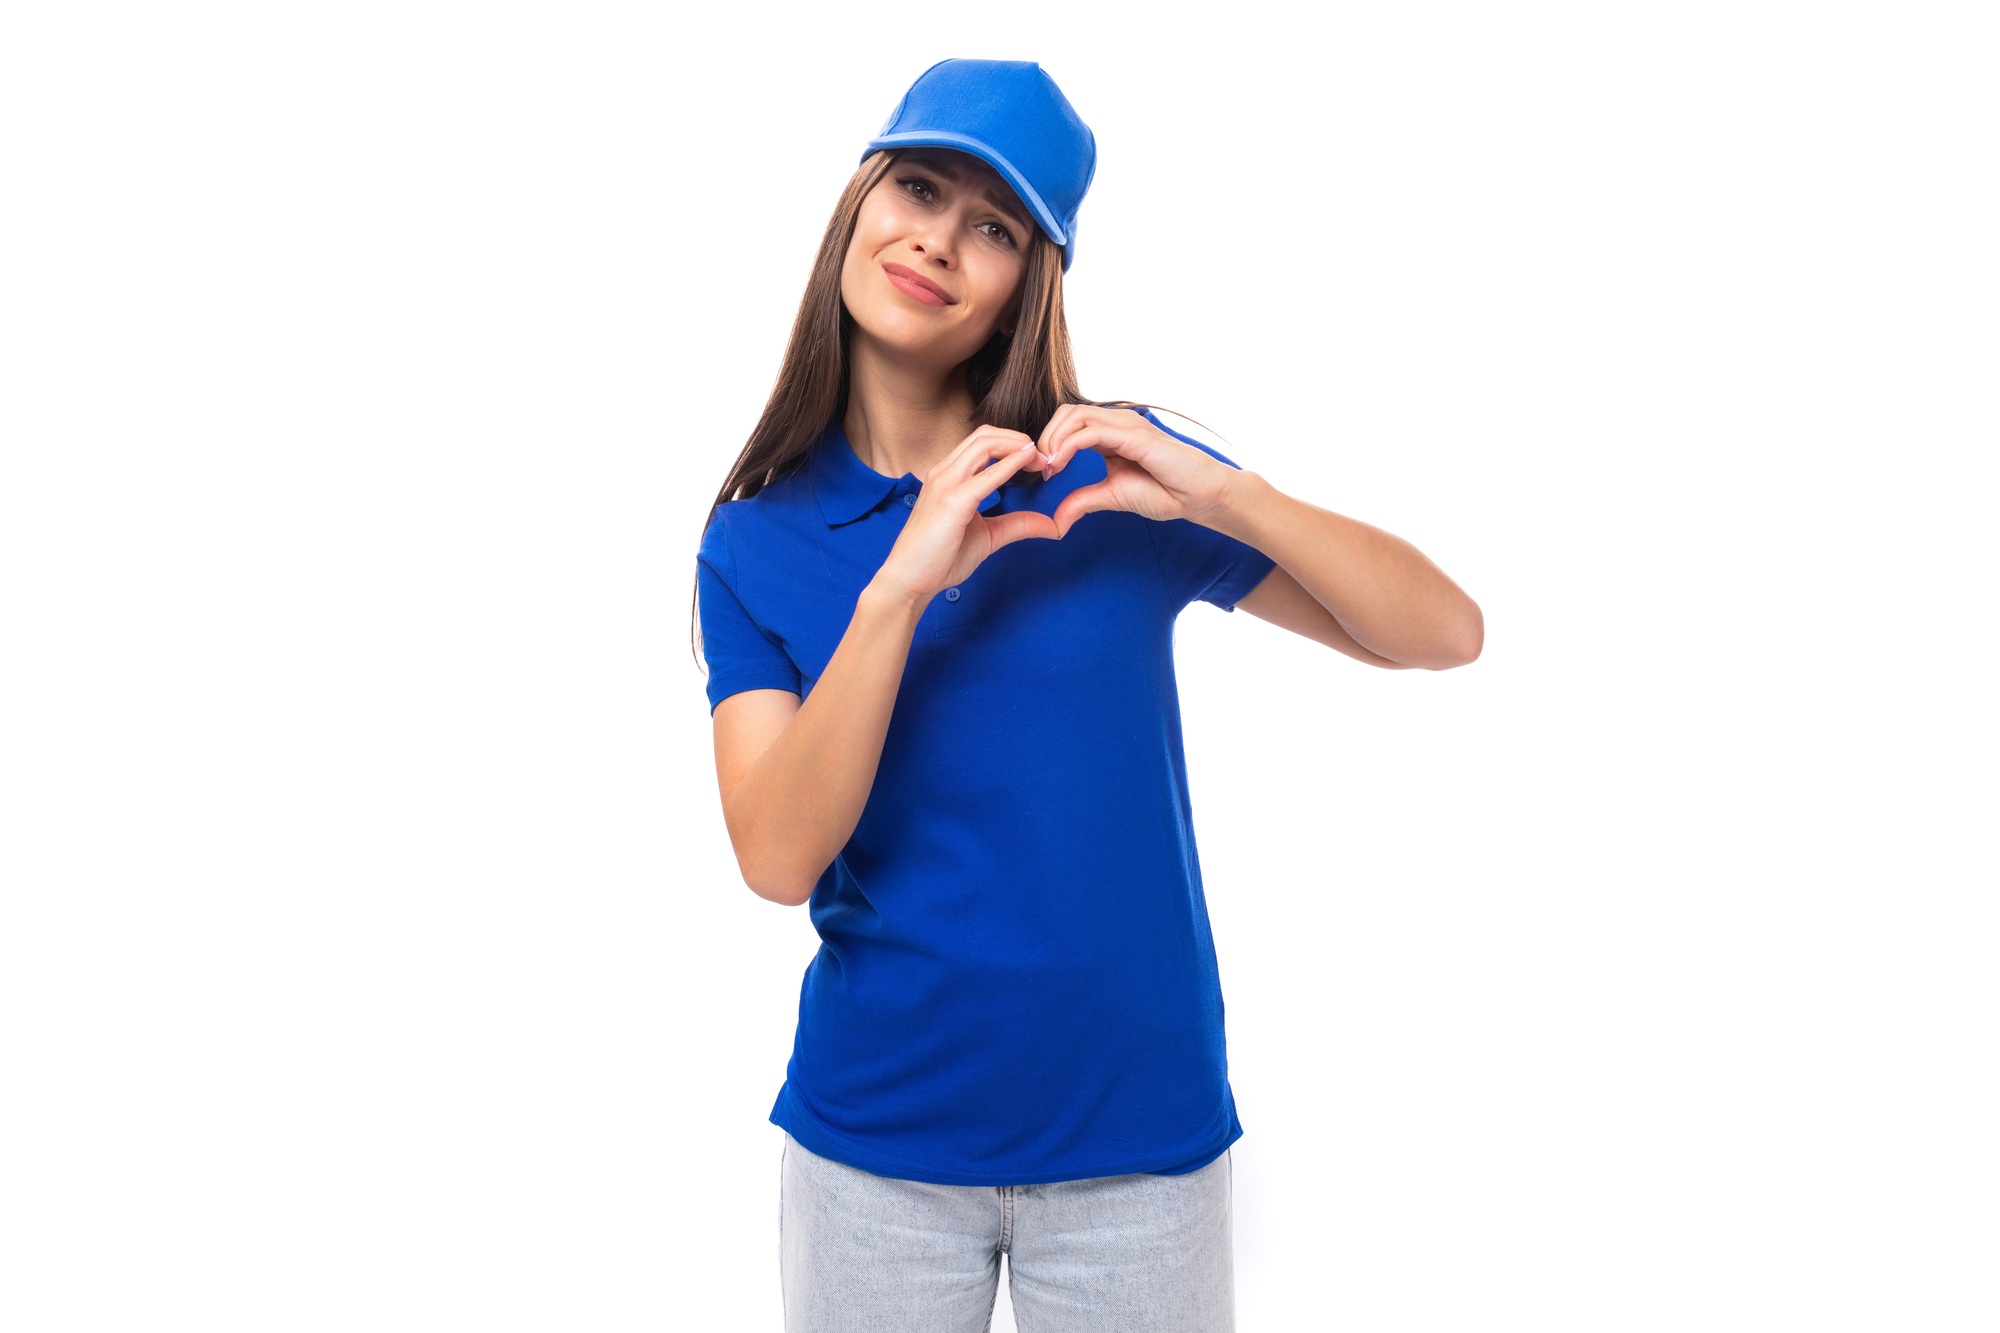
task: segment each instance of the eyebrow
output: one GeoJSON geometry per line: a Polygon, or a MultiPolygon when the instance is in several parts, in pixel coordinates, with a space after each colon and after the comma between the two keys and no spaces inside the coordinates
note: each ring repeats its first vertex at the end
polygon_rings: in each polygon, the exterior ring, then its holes
{"type": "Polygon", "coordinates": [[[1004,194],[988,186],[982,192],[984,197],[996,207],[1025,229],[1029,225],[1027,219],[1021,211],[1018,204],[1010,199],[1004,194]]]}
{"type": "MultiPolygon", "coordinates": [[[[996,190],[990,183],[982,187],[982,196],[1024,229],[1030,225],[1030,221],[1011,191],[996,190]]],[[[931,170],[952,180],[954,184],[961,184],[969,171],[946,158],[927,156],[911,156],[908,163],[913,167],[931,170]]]]}

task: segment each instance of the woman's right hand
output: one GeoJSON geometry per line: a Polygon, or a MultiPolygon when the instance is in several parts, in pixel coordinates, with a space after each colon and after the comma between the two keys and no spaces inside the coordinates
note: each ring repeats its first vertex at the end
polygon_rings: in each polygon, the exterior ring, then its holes
{"type": "Polygon", "coordinates": [[[966,579],[992,552],[1012,542],[1031,537],[1060,538],[1052,517],[1028,509],[987,518],[979,513],[979,504],[1018,470],[1031,463],[1046,463],[1033,439],[1023,433],[982,425],[925,475],[922,488],[904,528],[876,576],[876,582],[898,592],[919,609],[940,591],[966,579]]]}

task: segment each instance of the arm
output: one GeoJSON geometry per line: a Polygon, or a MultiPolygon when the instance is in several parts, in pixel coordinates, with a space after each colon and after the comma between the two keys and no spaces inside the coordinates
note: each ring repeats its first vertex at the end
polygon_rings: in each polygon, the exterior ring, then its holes
{"type": "Polygon", "coordinates": [[[804,701],[785,690],[749,690],[724,698],[714,711],[716,765],[725,821],[746,884],[761,897],[788,906],[802,905],[857,826],[873,782],[916,625],[925,605],[877,582],[862,591],[850,624],[822,676],[804,701]]]}
{"type": "Polygon", "coordinates": [[[808,901],[819,879],[853,834],[871,792],[917,623],[932,596],[967,577],[994,549],[1027,537],[1055,538],[1055,525],[1048,516],[1026,510],[987,519],[978,512],[978,503],[1037,454],[1032,440],[1016,432],[982,426],[927,474],[917,502],[889,555],[860,596],[840,644],[803,702],[787,689],[748,689],[721,698],[713,712],[717,770],[726,826],[746,882],[760,897],[791,907],[808,901]]]}
{"type": "Polygon", "coordinates": [[[1254,588],[1235,603],[1235,608],[1371,665],[1390,670],[1408,669],[1405,665],[1370,651],[1358,643],[1332,614],[1298,583],[1297,579],[1280,566],[1271,570],[1254,588]]]}
{"type": "Polygon", "coordinates": [[[1054,515],[1059,535],[1091,511],[1119,509],[1157,520],[1186,519],[1252,546],[1280,566],[1235,605],[1375,665],[1443,669],[1475,661],[1483,647],[1483,616],[1478,605],[1415,547],[1388,532],[1288,496],[1256,473],[1244,471],[1174,437],[1132,411],[1076,404],[1060,407],[1043,433],[1042,446],[1058,473],[1081,448],[1093,449],[1105,458],[1106,480],[1079,488],[1059,502],[1054,515]]]}
{"type": "Polygon", "coordinates": [[[1483,648],[1483,614],[1477,604],[1413,545],[1383,530],[1284,494],[1255,472],[1236,471],[1226,480],[1220,505],[1194,520],[1258,548],[1280,565],[1236,606],[1371,664],[1393,668],[1445,669],[1475,661],[1483,648]]]}

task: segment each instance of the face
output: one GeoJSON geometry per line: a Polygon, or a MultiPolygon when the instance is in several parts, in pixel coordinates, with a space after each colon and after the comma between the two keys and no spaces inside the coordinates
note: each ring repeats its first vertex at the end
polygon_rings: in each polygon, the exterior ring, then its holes
{"type": "Polygon", "coordinates": [[[842,268],[841,295],[859,333],[876,341],[896,357],[948,370],[976,353],[997,329],[1010,329],[1035,223],[1009,185],[983,161],[950,150],[924,148],[904,151],[863,200],[842,268]]]}

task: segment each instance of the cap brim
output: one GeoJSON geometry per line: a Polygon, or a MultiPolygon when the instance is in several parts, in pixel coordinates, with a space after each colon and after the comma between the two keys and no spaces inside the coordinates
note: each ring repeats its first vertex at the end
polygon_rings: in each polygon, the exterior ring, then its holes
{"type": "Polygon", "coordinates": [[[967,153],[984,161],[1003,177],[1032,212],[1041,228],[1058,244],[1064,246],[1067,260],[1069,238],[1044,200],[1026,179],[1005,157],[989,146],[971,137],[944,131],[911,131],[876,138],[869,141],[864,157],[878,150],[920,147],[944,147],[967,153]]]}

